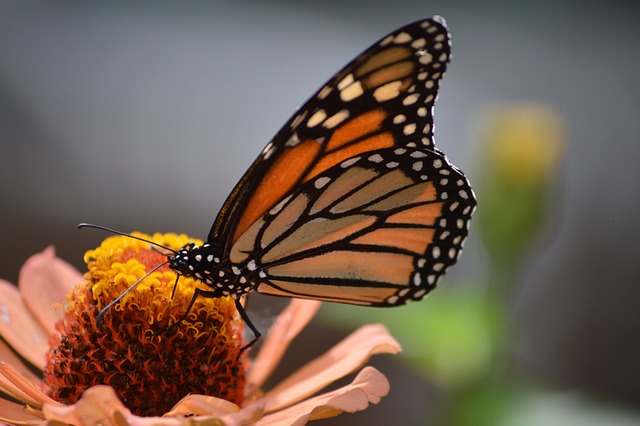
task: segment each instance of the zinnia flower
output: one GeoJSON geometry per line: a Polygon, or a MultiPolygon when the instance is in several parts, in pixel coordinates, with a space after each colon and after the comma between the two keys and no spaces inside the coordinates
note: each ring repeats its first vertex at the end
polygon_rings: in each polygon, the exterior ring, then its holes
{"type": "MultiPolygon", "coordinates": [[[[198,298],[183,321],[173,327],[184,315],[198,282],[182,277],[176,282],[176,274],[165,265],[152,273],[97,321],[98,312],[133,283],[167,258],[148,244],[129,238],[117,236],[106,239],[101,246],[85,255],[89,271],[83,276],[55,255],[52,247],[30,258],[21,269],[18,288],[0,279],[0,333],[10,347],[0,340],[0,388],[9,398],[0,399],[0,421],[18,424],[42,424],[53,421],[76,425],[181,425],[200,423],[227,425],[303,425],[307,421],[365,409],[389,393],[389,384],[385,377],[373,367],[363,367],[371,356],[378,353],[398,353],[401,348],[381,325],[369,325],[363,327],[271,389],[261,389],[293,340],[313,317],[321,303],[315,301],[295,300],[279,315],[254,360],[250,361],[243,347],[242,333],[244,326],[235,309],[233,300],[198,298]],[[334,381],[354,372],[359,372],[350,384],[324,393],[317,394],[334,381]],[[14,351],[45,375],[43,380],[15,355],[14,351]]],[[[170,234],[137,235],[176,249],[188,241],[187,236],[170,234]]]]}

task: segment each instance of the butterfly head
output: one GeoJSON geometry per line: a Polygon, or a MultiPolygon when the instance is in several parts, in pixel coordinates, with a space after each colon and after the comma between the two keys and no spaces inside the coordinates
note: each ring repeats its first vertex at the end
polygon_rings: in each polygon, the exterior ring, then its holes
{"type": "Polygon", "coordinates": [[[168,255],[169,266],[179,274],[185,276],[194,278],[200,280],[204,280],[203,271],[207,269],[202,265],[212,265],[220,263],[220,259],[211,253],[211,245],[207,243],[201,246],[190,242],[172,254],[168,255]]]}

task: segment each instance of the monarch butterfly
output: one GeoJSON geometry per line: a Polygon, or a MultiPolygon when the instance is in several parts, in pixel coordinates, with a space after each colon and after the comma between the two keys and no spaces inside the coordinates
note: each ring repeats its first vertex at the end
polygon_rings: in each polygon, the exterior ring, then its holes
{"type": "Polygon", "coordinates": [[[467,178],[433,144],[433,108],[440,81],[450,57],[450,39],[444,18],[434,17],[398,29],[371,46],[335,75],[302,106],[267,145],[237,184],[223,205],[203,245],[189,244],[168,256],[168,265],[178,273],[204,282],[210,290],[197,289],[186,312],[199,296],[214,298],[229,296],[234,298],[240,315],[254,333],[256,342],[260,335],[247,316],[238,299],[252,291],[265,294],[380,307],[401,305],[422,298],[436,286],[438,280],[459,257],[476,202],[467,178]]]}

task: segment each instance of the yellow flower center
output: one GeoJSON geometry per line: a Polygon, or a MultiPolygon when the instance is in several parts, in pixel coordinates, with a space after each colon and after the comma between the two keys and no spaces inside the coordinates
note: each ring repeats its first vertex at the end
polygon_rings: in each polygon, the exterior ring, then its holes
{"type": "MultiPolygon", "coordinates": [[[[111,385],[128,408],[138,415],[161,415],[187,394],[205,394],[225,399],[239,405],[243,400],[244,374],[247,362],[241,352],[243,324],[236,311],[233,299],[228,297],[217,299],[198,298],[183,321],[171,327],[183,317],[197,287],[207,288],[204,284],[190,278],[180,277],[173,295],[176,273],[165,265],[142,280],[133,290],[106,312],[101,323],[97,325],[97,316],[100,311],[153,268],[167,260],[166,255],[144,242],[121,236],[109,237],[97,248],[84,254],[88,269],[83,281],[68,295],[64,316],[57,324],[46,358],[44,383],[49,396],[63,403],[75,403],[87,388],[100,384],[111,385]]],[[[184,235],[166,234],[134,234],[177,250],[190,241],[201,243],[184,235]]]]}

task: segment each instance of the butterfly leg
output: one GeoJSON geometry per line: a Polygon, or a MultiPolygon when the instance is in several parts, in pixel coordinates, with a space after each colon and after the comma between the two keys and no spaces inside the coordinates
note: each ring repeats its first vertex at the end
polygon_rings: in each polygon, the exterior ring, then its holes
{"type": "MultiPolygon", "coordinates": [[[[196,288],[194,293],[184,313],[177,321],[160,331],[155,332],[154,335],[158,336],[163,334],[172,330],[182,322],[186,319],[192,308],[197,298],[201,295],[205,297],[215,297],[213,292],[209,292],[196,288]]],[[[174,286],[174,293],[175,291],[175,284],[174,286]]],[[[172,299],[173,297],[173,291],[172,293],[172,299]]],[[[176,284],[177,286],[177,279],[176,284]]]]}
{"type": "MultiPolygon", "coordinates": [[[[171,298],[173,301],[177,287],[178,281],[181,275],[178,274],[176,277],[172,291],[171,298]]],[[[188,311],[187,312],[188,314],[188,311]]]]}
{"type": "MultiPolygon", "coordinates": [[[[220,298],[219,294],[216,292],[203,290],[199,288],[196,288],[192,297],[184,313],[179,320],[167,327],[163,330],[155,334],[157,335],[161,335],[173,329],[186,319],[198,297],[213,298],[220,298]]],[[[261,334],[251,321],[239,300],[234,298],[236,308],[244,323],[250,328],[254,335],[254,339],[244,346],[242,348],[240,353],[242,353],[258,341],[261,336],[261,334]]]]}
{"type": "Polygon", "coordinates": [[[234,298],[236,308],[241,317],[245,323],[251,330],[254,334],[254,339],[252,340],[241,349],[241,353],[248,349],[260,339],[261,335],[257,328],[253,325],[239,299],[234,298]]]}

